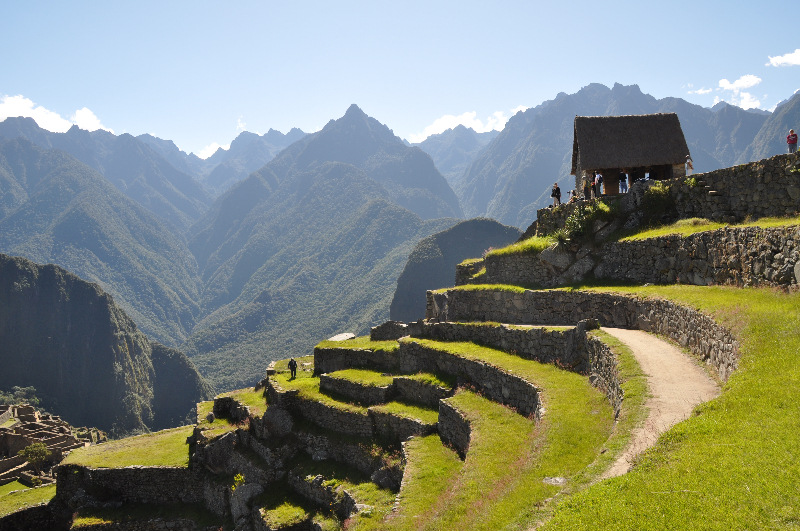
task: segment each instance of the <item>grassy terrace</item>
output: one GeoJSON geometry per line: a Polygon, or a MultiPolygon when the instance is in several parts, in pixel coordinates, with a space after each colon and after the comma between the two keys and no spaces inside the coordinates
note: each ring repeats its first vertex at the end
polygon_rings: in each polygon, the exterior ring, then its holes
{"type": "Polygon", "coordinates": [[[731,225],[722,223],[712,222],[708,220],[700,218],[693,218],[681,220],[670,225],[650,228],[639,230],[633,233],[620,233],[622,236],[620,241],[644,240],[645,239],[668,235],[679,235],[685,237],[696,233],[714,230],[726,227],[739,228],[750,227],[771,228],[789,226],[800,225],[800,217],[771,217],[769,218],[762,218],[755,221],[731,225]]]}
{"type": "Polygon", "coordinates": [[[395,340],[383,341],[371,341],[369,336],[361,336],[350,340],[342,341],[323,341],[317,344],[315,348],[358,349],[367,349],[375,351],[393,351],[398,348],[398,344],[395,340]]]}
{"type": "Polygon", "coordinates": [[[28,507],[48,502],[55,496],[56,490],[56,485],[50,485],[42,487],[24,490],[11,493],[0,494],[0,518],[6,515],[28,507]]]}
{"type": "Polygon", "coordinates": [[[425,373],[420,372],[420,373],[408,375],[402,375],[408,378],[427,385],[450,389],[454,388],[456,384],[456,378],[448,375],[425,373]]]}
{"type": "Polygon", "coordinates": [[[185,441],[193,432],[193,426],[186,426],[108,442],[103,444],[80,448],[72,452],[62,463],[67,464],[74,464],[97,468],[118,468],[132,465],[151,466],[167,466],[184,467],[188,466],[189,456],[189,448],[185,441]]]}
{"type": "Polygon", "coordinates": [[[668,298],[681,304],[704,311],[735,332],[741,343],[740,367],[723,387],[721,396],[697,408],[694,415],[662,435],[656,446],[640,458],[635,469],[627,475],[600,483],[560,503],[546,529],[676,529],[688,526],[707,529],[795,529],[800,523],[800,470],[796,450],[800,445],[800,404],[796,397],[800,385],[800,293],[787,294],[769,289],[745,289],[675,285],[632,288],[586,288],[668,298]]]}
{"type": "Polygon", "coordinates": [[[253,388],[246,388],[221,394],[219,397],[232,397],[241,404],[249,407],[251,414],[258,416],[262,415],[266,410],[266,398],[263,393],[263,389],[258,391],[254,391],[253,388]]]}
{"type": "Polygon", "coordinates": [[[329,376],[359,384],[364,387],[384,387],[392,384],[393,380],[393,376],[384,376],[382,372],[360,369],[347,369],[327,374],[329,376]]]}
{"type": "Polygon", "coordinates": [[[216,529],[223,529],[221,519],[200,504],[190,504],[158,505],[150,504],[144,505],[127,504],[122,508],[81,508],[75,515],[71,529],[78,529],[109,524],[121,524],[152,520],[159,518],[165,520],[188,519],[196,523],[200,529],[212,526],[216,529]]]}
{"type": "Polygon", "coordinates": [[[372,406],[370,409],[400,417],[419,420],[427,424],[434,424],[438,422],[438,408],[434,409],[418,405],[403,401],[393,401],[382,405],[372,406]]]}
{"type": "Polygon", "coordinates": [[[542,237],[538,236],[534,236],[527,239],[502,248],[490,251],[486,256],[499,256],[517,254],[538,254],[554,243],[555,239],[549,236],[542,237]]]}
{"type": "Polygon", "coordinates": [[[342,528],[336,519],[319,511],[305,499],[291,491],[285,484],[274,484],[253,501],[253,506],[258,507],[262,518],[267,527],[273,529],[281,529],[300,524],[313,517],[313,522],[318,524],[323,531],[337,531],[342,528]]]}

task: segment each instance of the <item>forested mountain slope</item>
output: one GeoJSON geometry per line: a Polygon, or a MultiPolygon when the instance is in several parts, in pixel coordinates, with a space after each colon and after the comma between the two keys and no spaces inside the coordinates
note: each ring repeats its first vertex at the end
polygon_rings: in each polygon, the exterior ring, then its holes
{"type": "Polygon", "coordinates": [[[26,259],[0,255],[0,388],[8,389],[14,386],[34,386],[45,401],[44,405],[74,425],[94,425],[118,435],[131,430],[156,429],[177,425],[186,419],[197,401],[208,398],[212,391],[185,355],[148,340],[121,308],[98,285],[87,282],[56,265],[38,265],[26,259]]]}
{"type": "Polygon", "coordinates": [[[23,256],[40,263],[54,263],[70,270],[85,280],[96,282],[111,294],[148,335],[168,345],[178,346],[192,329],[198,312],[199,286],[195,262],[184,241],[148,210],[120,192],[103,176],[63,151],[41,148],[22,138],[0,142],[0,253],[23,256]]]}
{"type": "Polygon", "coordinates": [[[480,133],[461,125],[438,134],[431,135],[422,142],[412,145],[418,147],[431,156],[436,166],[452,187],[463,174],[465,169],[477,156],[484,147],[499,134],[499,130],[480,133]]]}
{"type": "Polygon", "coordinates": [[[188,174],[178,169],[146,143],[127,134],[117,136],[101,129],[91,132],[73,126],[65,133],[53,133],[39,127],[33,118],[8,118],[0,123],[0,134],[9,139],[23,137],[41,147],[61,149],[101,173],[122,192],[139,203],[180,232],[187,230],[205,211],[211,202],[211,198],[198,182],[188,174]]]}

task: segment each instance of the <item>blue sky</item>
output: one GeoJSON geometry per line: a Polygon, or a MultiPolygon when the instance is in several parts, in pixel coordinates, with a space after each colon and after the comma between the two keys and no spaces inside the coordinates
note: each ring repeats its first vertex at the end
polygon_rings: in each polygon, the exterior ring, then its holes
{"type": "Polygon", "coordinates": [[[592,82],[634,84],[655,97],[676,96],[707,107],[718,98],[768,110],[800,88],[800,42],[797,3],[784,1],[561,2],[375,2],[233,2],[233,7],[219,2],[23,2],[0,0],[0,43],[4,52],[0,70],[0,118],[27,113],[54,130],[76,123],[87,129],[103,126],[117,133],[148,133],[174,141],[182,149],[199,153],[210,146],[228,144],[242,129],[263,133],[272,127],[286,133],[292,126],[313,132],[344,113],[352,102],[403,137],[415,140],[460,122],[480,128],[499,128],[517,109],[534,106],[562,92],[572,93],[592,82]]]}

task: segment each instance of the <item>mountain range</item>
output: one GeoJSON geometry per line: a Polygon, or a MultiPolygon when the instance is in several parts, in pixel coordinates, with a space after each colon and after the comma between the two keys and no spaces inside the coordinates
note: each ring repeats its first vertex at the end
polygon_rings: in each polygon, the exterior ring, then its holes
{"type": "Polygon", "coordinates": [[[438,134],[431,135],[422,142],[410,145],[418,147],[431,156],[437,168],[452,186],[463,173],[466,168],[477,156],[486,145],[498,135],[499,131],[494,130],[478,134],[474,129],[459,125],[438,134]]]}

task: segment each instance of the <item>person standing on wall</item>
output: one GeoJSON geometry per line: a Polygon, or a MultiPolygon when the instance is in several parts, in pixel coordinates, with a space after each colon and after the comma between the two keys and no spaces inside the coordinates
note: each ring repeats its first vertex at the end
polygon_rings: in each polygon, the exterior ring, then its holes
{"type": "Polygon", "coordinates": [[[560,199],[561,197],[561,193],[560,188],[559,188],[557,183],[554,183],[551,193],[551,197],[553,198],[553,207],[558,207],[561,203],[560,199]]]}
{"type": "Polygon", "coordinates": [[[789,134],[787,138],[788,153],[797,153],[797,144],[798,136],[793,129],[790,129],[789,134]]]}
{"type": "Polygon", "coordinates": [[[693,171],[693,162],[689,154],[686,157],[686,161],[685,165],[686,169],[685,173],[687,177],[692,175],[693,171]]]}
{"type": "Polygon", "coordinates": [[[290,371],[290,378],[292,379],[296,379],[297,363],[292,357],[288,363],[288,367],[290,371]]]}

